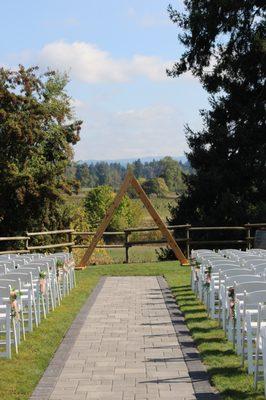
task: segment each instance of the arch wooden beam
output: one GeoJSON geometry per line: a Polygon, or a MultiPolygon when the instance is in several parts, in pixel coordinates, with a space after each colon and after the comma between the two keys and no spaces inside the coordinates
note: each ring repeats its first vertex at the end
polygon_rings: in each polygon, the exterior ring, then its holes
{"type": "Polygon", "coordinates": [[[176,257],[182,265],[188,264],[188,261],[180,248],[177,244],[173,236],[160,216],[152,204],[142,187],[134,176],[132,176],[131,184],[134,188],[151,216],[165,238],[166,238],[169,245],[173,251],[176,257]]]}
{"type": "Polygon", "coordinates": [[[88,248],[78,266],[78,269],[82,269],[85,268],[97,244],[102,237],[104,232],[109,224],[112,218],[115,211],[120,204],[122,199],[130,185],[135,189],[146,208],[156,224],[160,230],[167,240],[168,243],[175,255],[182,265],[188,264],[188,261],[179,247],[176,242],[173,236],[153,206],[145,192],[131,171],[129,170],[127,173],[118,193],[115,198],[98,228],[88,248]]]}

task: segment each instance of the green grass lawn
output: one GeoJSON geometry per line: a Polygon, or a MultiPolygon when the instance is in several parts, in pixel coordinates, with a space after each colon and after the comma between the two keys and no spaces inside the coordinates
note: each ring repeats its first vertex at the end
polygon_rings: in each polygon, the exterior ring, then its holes
{"type": "Polygon", "coordinates": [[[24,400],[28,399],[47,366],[51,358],[77,313],[102,275],[124,276],[133,275],[164,275],[176,298],[181,309],[185,314],[186,320],[201,353],[202,358],[208,369],[213,383],[221,393],[224,399],[229,400],[253,399],[257,400],[264,399],[262,385],[259,392],[254,392],[252,386],[252,380],[241,367],[240,358],[235,355],[230,344],[225,339],[222,330],[218,329],[217,324],[207,318],[204,308],[196,299],[189,286],[189,269],[185,267],[180,267],[177,262],[168,262],[158,263],[134,264],[124,264],[99,266],[94,266],[77,273],[77,279],[78,285],[54,312],[50,313],[47,319],[31,334],[27,334],[27,340],[20,346],[18,355],[11,360],[0,359],[0,400],[24,400]]]}
{"type": "MultiPolygon", "coordinates": [[[[129,261],[135,263],[153,263],[157,261],[158,257],[156,253],[156,248],[157,250],[161,249],[159,247],[143,246],[137,246],[129,249],[129,261]]],[[[113,261],[113,263],[117,263],[121,264],[124,262],[125,258],[125,249],[113,248],[115,249],[108,249],[107,251],[110,255],[113,261]]]]}

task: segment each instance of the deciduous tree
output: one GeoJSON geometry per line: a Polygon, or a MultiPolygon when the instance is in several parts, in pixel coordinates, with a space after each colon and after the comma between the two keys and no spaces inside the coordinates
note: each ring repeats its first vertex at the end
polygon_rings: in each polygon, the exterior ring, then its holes
{"type": "Polygon", "coordinates": [[[67,77],[51,71],[40,75],[37,68],[26,69],[21,65],[17,71],[0,68],[0,214],[0,235],[9,235],[20,234],[28,230],[35,230],[59,228],[65,225],[62,208],[63,201],[63,193],[71,193],[71,183],[65,178],[65,169],[72,157],[72,146],[78,141],[81,122],[74,119],[70,98],[65,91],[65,87],[68,81],[67,77]]]}

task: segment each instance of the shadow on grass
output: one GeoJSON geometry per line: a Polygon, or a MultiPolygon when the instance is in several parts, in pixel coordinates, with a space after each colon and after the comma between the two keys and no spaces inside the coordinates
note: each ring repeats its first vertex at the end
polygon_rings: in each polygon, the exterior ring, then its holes
{"type": "Polygon", "coordinates": [[[263,399],[262,391],[254,391],[253,386],[253,380],[241,366],[241,360],[234,351],[231,344],[226,339],[223,332],[218,326],[218,322],[208,318],[204,305],[199,301],[191,290],[190,285],[185,284],[180,286],[171,286],[172,293],[184,317],[193,338],[199,350],[201,359],[206,363],[209,376],[213,384],[217,386],[222,398],[230,400],[255,399],[263,399]]]}

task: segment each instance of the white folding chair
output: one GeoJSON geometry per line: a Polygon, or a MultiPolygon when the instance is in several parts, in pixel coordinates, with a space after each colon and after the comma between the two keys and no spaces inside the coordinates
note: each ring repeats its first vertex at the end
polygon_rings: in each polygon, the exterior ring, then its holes
{"type": "Polygon", "coordinates": [[[4,345],[5,351],[0,351],[0,357],[5,357],[11,359],[12,355],[11,344],[13,343],[15,347],[15,352],[18,353],[18,342],[17,338],[18,326],[18,322],[15,317],[12,313],[10,295],[11,290],[9,285],[8,287],[0,287],[0,303],[1,301],[0,309],[0,329],[1,333],[5,335],[5,340],[0,340],[0,345],[4,345]]]}
{"type": "Polygon", "coordinates": [[[252,338],[252,317],[256,318],[258,311],[258,304],[266,302],[266,290],[262,290],[253,292],[247,292],[245,289],[243,299],[242,327],[242,331],[241,333],[242,341],[241,345],[242,349],[242,362],[244,365],[245,356],[247,352],[247,348],[245,346],[247,338],[247,342],[248,346],[251,346],[252,338]]]}

